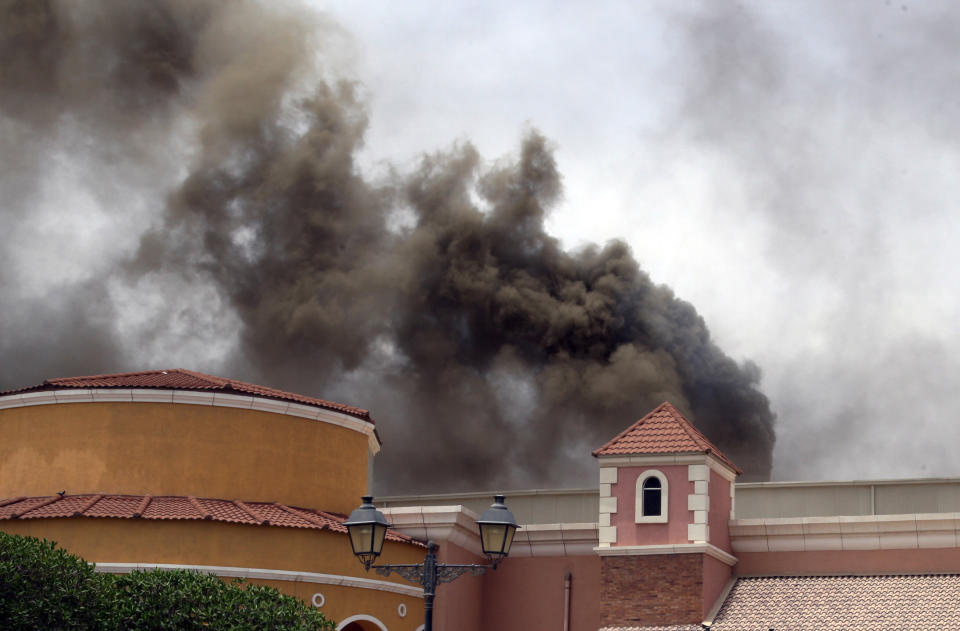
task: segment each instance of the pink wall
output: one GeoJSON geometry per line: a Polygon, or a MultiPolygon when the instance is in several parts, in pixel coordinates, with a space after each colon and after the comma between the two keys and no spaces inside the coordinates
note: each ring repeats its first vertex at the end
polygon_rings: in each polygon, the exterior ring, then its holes
{"type": "Polygon", "coordinates": [[[708,512],[709,538],[711,544],[727,552],[732,552],[729,534],[729,526],[731,502],[730,497],[730,482],[711,469],[709,473],[709,480],[708,491],[710,508],[708,512]]]}
{"type": "Polygon", "coordinates": [[[704,553],[703,558],[703,617],[705,618],[716,602],[729,580],[732,574],[730,566],[704,553]]]}
{"type": "MultiPolygon", "coordinates": [[[[438,585],[434,605],[434,624],[436,629],[450,631],[482,631],[481,621],[483,604],[483,578],[467,574],[450,583],[438,585]]],[[[438,562],[460,564],[480,564],[485,563],[484,559],[452,543],[443,542],[438,552],[438,562]]],[[[506,562],[512,562],[511,558],[506,562]]]]}
{"type": "Polygon", "coordinates": [[[759,575],[796,574],[819,575],[851,572],[860,573],[888,573],[892,571],[899,573],[960,573],[960,548],[944,549],[916,549],[894,550],[782,552],[737,553],[738,563],[735,570],[738,575],[759,575]]]}
{"type": "Polygon", "coordinates": [[[687,525],[692,522],[692,513],[687,510],[687,496],[693,492],[693,483],[688,481],[688,467],[684,465],[663,465],[642,467],[620,467],[618,473],[618,482],[612,485],[612,495],[617,498],[617,512],[611,516],[611,525],[617,527],[617,546],[680,543],[688,543],[687,525]],[[663,473],[668,481],[668,523],[635,524],[636,482],[640,475],[651,468],[663,473]]]}
{"type": "MultiPolygon", "coordinates": [[[[489,571],[483,576],[484,602],[481,628],[486,630],[518,631],[563,630],[564,577],[572,573],[571,590],[571,631],[596,631],[600,624],[600,556],[591,555],[568,557],[531,557],[509,558],[495,571],[489,571]]],[[[444,627],[450,631],[459,631],[459,627],[444,627]]]]}

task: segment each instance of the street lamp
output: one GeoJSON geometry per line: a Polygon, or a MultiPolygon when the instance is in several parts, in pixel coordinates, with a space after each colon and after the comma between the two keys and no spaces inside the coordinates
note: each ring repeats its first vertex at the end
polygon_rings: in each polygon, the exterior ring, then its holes
{"type": "Polygon", "coordinates": [[[421,564],[395,564],[373,565],[374,560],[381,554],[387,528],[392,527],[381,512],[375,509],[372,496],[364,496],[362,505],[354,510],[344,524],[347,528],[354,553],[367,571],[372,567],[380,575],[387,576],[395,572],[410,581],[421,585],[424,589],[425,617],[424,631],[432,631],[433,605],[437,584],[451,582],[468,572],[475,576],[481,575],[489,568],[496,569],[498,565],[509,553],[514,534],[518,527],[515,518],[504,503],[505,495],[496,495],[494,502],[477,521],[480,530],[482,551],[491,565],[436,563],[437,544],[428,540],[425,561],[421,564]]]}
{"type": "Polygon", "coordinates": [[[508,555],[514,534],[518,527],[511,511],[505,506],[505,495],[495,495],[494,502],[481,516],[477,522],[480,531],[482,551],[490,561],[494,569],[508,555]]]}
{"type": "Polygon", "coordinates": [[[364,564],[365,570],[369,570],[370,566],[381,553],[385,538],[386,530],[392,527],[381,512],[376,509],[372,502],[373,496],[362,496],[362,505],[353,511],[345,524],[347,526],[353,553],[364,564]]]}

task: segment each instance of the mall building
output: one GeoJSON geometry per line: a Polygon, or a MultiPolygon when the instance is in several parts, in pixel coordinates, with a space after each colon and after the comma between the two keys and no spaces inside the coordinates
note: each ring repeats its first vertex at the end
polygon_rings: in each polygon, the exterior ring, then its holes
{"type": "MultiPolygon", "coordinates": [[[[507,491],[507,503],[521,525],[507,560],[482,576],[466,576],[438,587],[434,628],[450,631],[738,630],[932,629],[954,624],[960,610],[960,479],[829,482],[736,483],[740,470],[668,402],[638,420],[625,419],[623,432],[596,450],[597,477],[580,488],[507,491]]],[[[367,410],[180,369],[56,379],[0,394],[0,531],[51,539],[110,573],[141,568],[186,568],[271,585],[321,609],[344,631],[417,631],[423,625],[423,590],[399,577],[368,574],[353,556],[343,522],[368,489],[372,461],[382,444],[367,410]]],[[[380,562],[422,562],[427,539],[438,543],[441,563],[484,563],[475,519],[491,503],[492,492],[380,498],[375,502],[392,524],[380,562]]]]}

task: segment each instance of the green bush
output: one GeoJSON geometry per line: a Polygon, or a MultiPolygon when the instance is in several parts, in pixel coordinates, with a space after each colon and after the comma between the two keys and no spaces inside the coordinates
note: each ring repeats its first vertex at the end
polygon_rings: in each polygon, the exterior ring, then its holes
{"type": "Polygon", "coordinates": [[[184,570],[170,571],[158,570],[138,571],[125,575],[98,574],[83,560],[59,548],[52,542],[29,537],[13,536],[0,532],[0,629],[15,631],[79,630],[92,631],[334,631],[335,625],[317,610],[272,588],[246,584],[238,580],[228,584],[214,576],[184,570]]]}
{"type": "Polygon", "coordinates": [[[0,531],[0,629],[15,631],[54,630],[77,630],[100,629],[98,619],[103,610],[105,602],[101,581],[91,565],[62,549],[57,549],[55,543],[30,537],[11,536],[0,531]]]}
{"type": "Polygon", "coordinates": [[[104,580],[112,584],[113,602],[105,628],[111,631],[177,631],[181,630],[268,631],[332,631],[335,627],[323,614],[291,596],[284,595],[272,588],[245,584],[238,580],[228,584],[214,576],[185,570],[148,570],[119,576],[103,575],[104,580]]]}

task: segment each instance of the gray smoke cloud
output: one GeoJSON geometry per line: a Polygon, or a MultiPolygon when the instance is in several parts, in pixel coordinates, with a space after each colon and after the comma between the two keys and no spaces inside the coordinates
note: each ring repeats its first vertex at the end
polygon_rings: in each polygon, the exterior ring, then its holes
{"type": "Polygon", "coordinates": [[[32,275],[3,268],[0,290],[16,301],[0,322],[1,387],[15,387],[53,376],[156,367],[157,359],[371,408],[386,446],[378,461],[377,485],[385,492],[457,490],[509,486],[589,485],[594,465],[588,453],[665,399],[676,404],[747,473],[748,480],[769,478],[775,422],[755,364],[734,362],[716,346],[697,310],[648,277],[622,241],[567,252],[544,229],[545,218],[562,197],[562,182],[549,141],[535,130],[526,131],[517,154],[490,165],[466,141],[421,157],[416,167],[371,179],[355,163],[368,124],[363,87],[338,74],[339,29],[323,17],[292,8],[274,9],[251,2],[58,3],[6,1],[0,26],[0,187],[4,192],[3,218],[10,226],[2,256],[12,252],[18,232],[34,229],[50,186],[49,163],[70,159],[108,215],[95,242],[118,240],[75,282],[44,286],[42,265],[32,275]]]}
{"type": "Polygon", "coordinates": [[[954,2],[697,3],[669,13],[677,44],[674,62],[680,104],[660,148],[667,154],[681,146],[716,164],[716,196],[733,189],[722,209],[727,222],[744,227],[760,226],[757,266],[773,280],[754,284],[751,291],[781,294],[783,305],[759,310],[776,316],[775,343],[756,355],[767,370],[765,386],[782,421],[778,437],[776,478],[789,479],[957,475],[956,459],[946,446],[955,443],[960,400],[951,385],[959,371],[955,322],[957,311],[955,165],[960,154],[958,39],[960,11],[954,2]]]}

